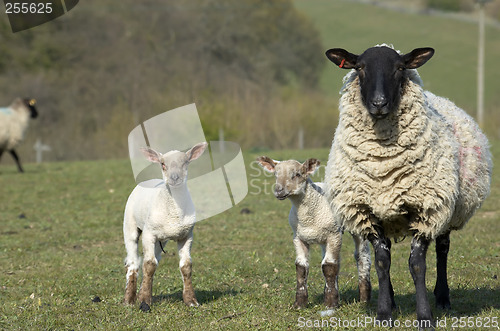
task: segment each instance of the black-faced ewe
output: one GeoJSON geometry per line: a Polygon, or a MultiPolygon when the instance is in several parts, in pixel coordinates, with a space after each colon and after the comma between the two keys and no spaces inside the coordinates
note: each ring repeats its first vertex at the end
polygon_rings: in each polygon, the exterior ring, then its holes
{"type": "Polygon", "coordinates": [[[38,113],[35,107],[36,103],[35,99],[25,98],[26,99],[16,98],[9,107],[4,107],[0,108],[0,158],[4,151],[9,151],[17,165],[19,172],[24,172],[17,154],[14,148],[23,140],[25,132],[28,126],[30,118],[37,118],[38,113]]]}
{"type": "MultiPolygon", "coordinates": [[[[309,244],[321,244],[323,256],[322,269],[325,280],[324,297],[324,304],[329,308],[337,307],[339,303],[338,282],[338,276],[340,265],[340,251],[343,231],[340,224],[333,217],[329,204],[324,195],[323,183],[313,183],[309,176],[315,172],[320,163],[317,159],[309,159],[303,163],[294,160],[276,161],[264,156],[256,159],[265,170],[275,174],[276,182],[274,194],[278,199],[283,200],[287,198],[293,203],[289,215],[289,223],[293,232],[293,241],[296,252],[296,270],[297,282],[295,308],[301,308],[306,307],[308,302],[307,281],[309,266],[309,244]]],[[[370,271],[371,263],[369,245],[368,241],[362,240],[360,236],[353,235],[356,248],[355,254],[358,270],[359,292],[360,301],[369,302],[371,294],[370,271]]]]}
{"type": "Polygon", "coordinates": [[[449,290],[447,280],[447,257],[450,241],[450,231],[461,229],[480,206],[489,193],[492,163],[487,139],[472,118],[450,101],[423,90],[421,81],[415,69],[426,63],[434,54],[433,48],[418,48],[407,54],[401,54],[384,44],[366,50],[359,56],[342,49],[329,49],[325,55],[340,68],[353,69],[345,76],[339,104],[340,118],[331,149],[326,174],[327,193],[335,218],[341,220],[346,229],[369,239],[375,249],[375,262],[379,283],[377,319],[388,321],[395,306],[393,290],[389,274],[391,262],[391,238],[412,235],[409,269],[415,285],[417,318],[424,328],[432,325],[432,315],[426,292],[425,280],[426,268],[426,252],[431,241],[436,239],[437,267],[437,279],[434,291],[437,307],[450,308],[449,290]]]}
{"type": "Polygon", "coordinates": [[[137,300],[148,309],[152,302],[152,295],[153,275],[160,260],[163,247],[169,240],[176,240],[180,260],[179,265],[184,284],[183,291],[183,299],[185,304],[189,306],[199,306],[191,281],[192,265],[190,253],[193,239],[193,229],[196,220],[194,204],[188,191],[187,184],[188,164],[202,155],[208,144],[204,142],[196,145],[186,152],[174,151],[162,154],[150,148],[141,149],[149,161],[160,164],[164,181],[152,188],[139,185],[133,190],[128,199],[125,209],[123,229],[124,233],[124,239],[127,255],[125,261],[127,281],[124,300],[126,304],[132,304],[136,302],[137,281],[140,262],[137,244],[142,233],[143,261],[143,278],[137,300]]]}

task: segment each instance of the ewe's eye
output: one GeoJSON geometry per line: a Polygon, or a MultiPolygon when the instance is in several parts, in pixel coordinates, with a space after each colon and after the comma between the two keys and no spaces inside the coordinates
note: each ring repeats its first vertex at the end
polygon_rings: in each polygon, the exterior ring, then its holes
{"type": "Polygon", "coordinates": [[[398,69],[398,71],[404,71],[405,69],[405,67],[403,66],[399,66],[398,69]]]}
{"type": "Polygon", "coordinates": [[[167,168],[165,164],[165,163],[162,162],[161,165],[163,170],[166,170],[167,168]]]}
{"type": "Polygon", "coordinates": [[[301,174],[300,173],[296,173],[292,175],[292,179],[296,178],[296,177],[300,178],[301,176],[301,174]]]}

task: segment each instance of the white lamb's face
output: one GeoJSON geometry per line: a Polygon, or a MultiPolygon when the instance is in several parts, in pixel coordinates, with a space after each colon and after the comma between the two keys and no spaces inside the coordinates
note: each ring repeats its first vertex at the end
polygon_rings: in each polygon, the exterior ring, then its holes
{"type": "Polygon", "coordinates": [[[195,160],[200,157],[208,146],[207,142],[203,142],[197,144],[187,151],[188,152],[173,151],[163,154],[156,151],[149,147],[140,148],[144,155],[150,162],[159,163],[161,167],[163,179],[170,187],[177,187],[186,183],[188,174],[188,166],[190,162],[195,160]]]}
{"type": "Polygon", "coordinates": [[[162,168],[163,179],[169,186],[174,187],[179,186],[183,184],[187,181],[189,160],[186,154],[182,152],[176,151],[172,151],[163,155],[160,159],[160,164],[162,168]]]}

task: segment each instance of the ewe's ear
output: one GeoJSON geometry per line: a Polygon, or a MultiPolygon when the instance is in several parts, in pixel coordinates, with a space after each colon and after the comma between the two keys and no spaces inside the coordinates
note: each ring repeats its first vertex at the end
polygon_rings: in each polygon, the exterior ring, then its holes
{"type": "Polygon", "coordinates": [[[331,61],[341,68],[346,69],[351,69],[355,68],[358,59],[358,55],[353,54],[343,49],[339,48],[333,48],[335,49],[330,49],[326,51],[326,55],[330,61],[331,61]]]}
{"type": "Polygon", "coordinates": [[[419,48],[415,49],[411,52],[402,56],[405,64],[406,69],[415,69],[421,66],[427,62],[434,54],[434,49],[432,48],[419,48]]]}
{"type": "Polygon", "coordinates": [[[161,159],[162,154],[157,152],[149,147],[144,147],[140,149],[144,155],[150,162],[161,163],[160,159],[161,159]]]}
{"type": "Polygon", "coordinates": [[[279,162],[272,159],[266,156],[261,156],[257,158],[259,165],[267,171],[273,173],[275,172],[275,167],[279,162]]]}
{"type": "Polygon", "coordinates": [[[305,173],[309,175],[313,175],[317,170],[319,165],[320,165],[320,161],[314,158],[310,158],[303,163],[303,169],[305,173]]]}
{"type": "Polygon", "coordinates": [[[190,150],[186,152],[186,154],[188,157],[188,161],[190,162],[195,160],[201,156],[207,147],[208,145],[208,143],[204,142],[200,143],[199,143],[192,147],[190,150]]]}

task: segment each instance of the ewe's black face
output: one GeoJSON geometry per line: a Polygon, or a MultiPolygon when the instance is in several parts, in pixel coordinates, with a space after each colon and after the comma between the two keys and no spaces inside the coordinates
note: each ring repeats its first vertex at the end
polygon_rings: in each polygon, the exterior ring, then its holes
{"type": "Polygon", "coordinates": [[[358,73],[360,82],[362,100],[369,113],[376,119],[384,118],[399,106],[401,88],[404,81],[404,73],[405,67],[402,58],[398,53],[391,49],[386,47],[376,47],[367,50],[359,56],[355,68],[358,73]]]}
{"type": "Polygon", "coordinates": [[[402,87],[406,80],[405,70],[418,68],[430,59],[434,53],[433,48],[421,48],[413,50],[410,54],[401,55],[391,48],[383,46],[370,48],[360,55],[356,55],[348,52],[342,49],[331,49],[326,52],[327,57],[341,68],[350,69],[355,69],[358,73],[360,84],[362,100],[364,105],[370,114],[376,119],[383,119],[389,114],[397,109],[399,105],[402,87]]]}

